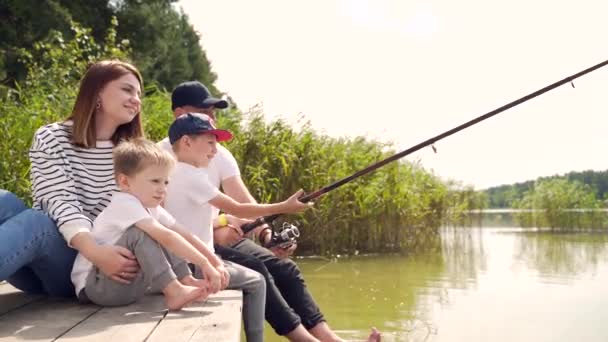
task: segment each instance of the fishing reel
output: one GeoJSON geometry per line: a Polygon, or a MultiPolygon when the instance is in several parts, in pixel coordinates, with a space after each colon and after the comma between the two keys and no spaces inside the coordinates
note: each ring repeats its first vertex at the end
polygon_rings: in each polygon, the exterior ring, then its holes
{"type": "Polygon", "coordinates": [[[299,229],[294,225],[287,222],[283,222],[281,229],[277,231],[274,229],[274,225],[271,225],[271,235],[270,239],[265,243],[265,247],[270,248],[277,247],[286,249],[290,247],[297,242],[296,240],[300,235],[299,229]]]}

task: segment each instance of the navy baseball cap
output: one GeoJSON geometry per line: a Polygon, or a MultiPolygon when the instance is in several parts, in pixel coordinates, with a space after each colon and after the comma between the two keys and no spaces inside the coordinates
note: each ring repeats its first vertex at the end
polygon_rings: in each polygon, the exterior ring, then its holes
{"type": "Polygon", "coordinates": [[[229,131],[216,128],[208,115],[197,113],[188,113],[180,115],[169,127],[169,140],[172,145],[182,137],[185,135],[193,135],[207,133],[215,134],[218,142],[230,140],[234,136],[229,131]]]}
{"type": "Polygon", "coordinates": [[[225,100],[213,97],[205,85],[197,81],[188,81],[180,84],[173,90],[171,98],[172,102],[172,108],[173,110],[178,107],[187,106],[191,106],[199,108],[205,108],[214,107],[222,109],[228,107],[228,102],[225,100]]]}

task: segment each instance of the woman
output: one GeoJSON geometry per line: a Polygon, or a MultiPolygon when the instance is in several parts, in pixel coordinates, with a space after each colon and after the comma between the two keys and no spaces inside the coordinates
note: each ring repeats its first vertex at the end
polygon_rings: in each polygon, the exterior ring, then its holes
{"type": "Polygon", "coordinates": [[[70,274],[76,254],[80,252],[104,273],[116,281],[127,283],[135,277],[138,267],[135,257],[126,249],[115,246],[102,246],[97,244],[90,234],[91,222],[109,202],[116,187],[113,175],[112,148],[119,140],[143,136],[141,117],[141,101],[142,77],[136,68],[130,64],[115,60],[96,62],[90,66],[81,80],[80,87],[71,116],[64,121],[41,127],[35,134],[30,152],[32,189],[34,208],[29,210],[15,195],[0,189],[0,280],[6,280],[14,286],[26,292],[66,297],[75,295],[70,274]]]}

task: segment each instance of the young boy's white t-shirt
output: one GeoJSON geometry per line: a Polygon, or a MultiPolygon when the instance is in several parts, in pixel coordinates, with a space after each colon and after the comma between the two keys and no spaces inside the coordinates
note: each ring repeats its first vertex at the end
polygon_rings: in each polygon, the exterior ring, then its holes
{"type": "Polygon", "coordinates": [[[220,193],[218,189],[209,182],[206,168],[199,168],[179,161],[171,174],[164,203],[165,209],[173,216],[179,218],[179,222],[197,236],[214,252],[213,241],[213,207],[208,202],[220,193]]]}
{"type": "MultiPolygon", "coordinates": [[[[165,209],[160,206],[153,208],[145,208],[141,202],[133,195],[123,192],[114,192],[110,204],[100,213],[94,221],[91,233],[99,245],[113,245],[119,240],[126,230],[140,220],[151,217],[155,219],[161,224],[169,228],[175,224],[176,220],[165,209]]],[[[71,274],[71,278],[75,288],[77,296],[85,286],[87,277],[90,272],[93,268],[93,264],[81,254],[79,253],[76,258],[71,274]]]]}
{"type": "MultiPolygon", "coordinates": [[[[229,150],[218,143],[216,155],[211,159],[209,164],[201,174],[204,174],[207,182],[217,189],[219,189],[221,182],[226,179],[231,177],[240,175],[240,171],[236,160],[229,150]]],[[[202,212],[211,212],[211,224],[218,215],[219,209],[205,202],[201,207],[197,207],[196,210],[200,210],[202,212]]],[[[160,147],[169,152],[175,156],[168,138],[166,138],[157,143],[160,147]]],[[[211,241],[211,243],[207,245],[213,250],[213,246],[212,233],[209,240],[203,239],[200,235],[196,234],[204,241],[211,241]]],[[[178,218],[180,223],[184,223],[181,216],[169,210],[169,211],[173,216],[178,218]]],[[[171,187],[171,182],[177,181],[174,176],[170,181],[169,187],[171,187]]],[[[165,201],[165,209],[166,205],[167,201],[165,201]]],[[[188,225],[187,228],[191,229],[188,225]]],[[[195,234],[197,233],[193,230],[195,234]]]]}

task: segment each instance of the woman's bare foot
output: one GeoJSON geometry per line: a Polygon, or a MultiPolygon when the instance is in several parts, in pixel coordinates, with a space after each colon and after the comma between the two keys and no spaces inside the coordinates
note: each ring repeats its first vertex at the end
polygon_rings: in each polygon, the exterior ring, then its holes
{"type": "Polygon", "coordinates": [[[163,290],[163,294],[165,295],[165,299],[169,310],[180,310],[186,305],[190,303],[200,297],[207,289],[202,288],[184,285],[178,281],[174,280],[167,285],[163,290]]]}
{"type": "Polygon", "coordinates": [[[369,342],[381,342],[381,335],[379,331],[374,327],[372,327],[372,331],[369,336],[367,340],[369,342]]]}

